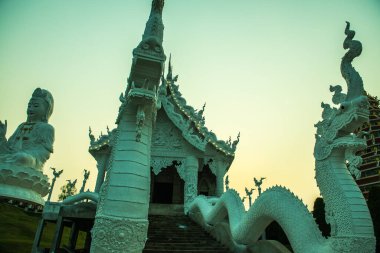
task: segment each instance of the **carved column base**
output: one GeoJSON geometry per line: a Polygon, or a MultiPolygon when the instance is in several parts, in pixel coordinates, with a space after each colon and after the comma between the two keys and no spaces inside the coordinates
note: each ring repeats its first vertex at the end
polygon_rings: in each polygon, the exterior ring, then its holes
{"type": "Polygon", "coordinates": [[[197,158],[190,156],[185,159],[185,174],[184,197],[184,213],[187,214],[189,209],[190,205],[196,197],[198,192],[198,162],[197,158]]]}
{"type": "Polygon", "coordinates": [[[42,197],[46,196],[48,194],[50,185],[48,181],[48,177],[41,172],[34,169],[20,166],[4,164],[0,164],[0,196],[5,198],[16,199],[23,201],[31,202],[37,204],[42,205],[46,204],[42,197]]]}
{"type": "Polygon", "coordinates": [[[140,252],[144,249],[147,238],[148,220],[140,220],[101,216],[96,216],[94,227],[91,232],[92,234],[92,238],[91,253],[135,253],[140,252]]]}

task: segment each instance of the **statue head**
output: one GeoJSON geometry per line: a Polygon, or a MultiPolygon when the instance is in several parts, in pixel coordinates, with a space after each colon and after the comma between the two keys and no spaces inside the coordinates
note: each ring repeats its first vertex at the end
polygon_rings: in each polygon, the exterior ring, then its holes
{"type": "Polygon", "coordinates": [[[31,98],[28,104],[27,111],[27,121],[30,122],[47,122],[51,115],[53,110],[54,105],[54,101],[52,96],[50,92],[46,90],[39,88],[37,88],[33,93],[31,98]]]}

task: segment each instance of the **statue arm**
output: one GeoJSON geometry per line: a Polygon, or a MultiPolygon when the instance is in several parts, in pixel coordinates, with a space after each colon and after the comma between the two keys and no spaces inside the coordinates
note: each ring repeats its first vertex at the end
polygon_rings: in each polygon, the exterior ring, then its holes
{"type": "Polygon", "coordinates": [[[54,129],[50,124],[44,123],[41,126],[40,124],[37,134],[37,143],[40,144],[39,146],[44,149],[50,153],[53,153],[53,149],[54,137],[54,129]]]}
{"type": "Polygon", "coordinates": [[[13,143],[16,141],[16,137],[19,133],[19,132],[23,125],[23,123],[19,125],[15,131],[10,137],[7,141],[7,139],[5,136],[5,134],[0,136],[0,153],[5,154],[12,152],[13,148],[12,150],[13,143]]]}

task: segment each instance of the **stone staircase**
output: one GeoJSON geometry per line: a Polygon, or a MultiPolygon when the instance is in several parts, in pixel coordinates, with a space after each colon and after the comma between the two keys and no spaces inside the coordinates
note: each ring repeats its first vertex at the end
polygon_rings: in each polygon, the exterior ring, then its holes
{"type": "Polygon", "coordinates": [[[223,246],[214,239],[208,234],[201,227],[184,215],[177,216],[150,215],[149,220],[148,239],[143,253],[160,253],[171,252],[169,253],[184,252],[221,253],[225,253],[230,252],[227,247],[223,246]]]}

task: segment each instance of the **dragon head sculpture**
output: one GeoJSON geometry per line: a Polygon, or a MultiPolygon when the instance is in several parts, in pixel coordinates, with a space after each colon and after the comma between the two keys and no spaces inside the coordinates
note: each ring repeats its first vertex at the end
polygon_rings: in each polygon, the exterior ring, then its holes
{"type": "Polygon", "coordinates": [[[367,97],[363,87],[363,82],[358,72],[352,66],[352,60],[361,54],[362,48],[360,41],[352,40],[355,33],[349,29],[350,25],[347,21],[345,32],[347,36],[344,42],[344,48],[349,50],[342,59],[341,66],[341,73],[347,84],[347,94],[342,93],[342,87],[338,85],[336,86],[330,86],[330,91],[334,93],[332,99],[336,107],[333,107],[328,104],[322,103],[321,106],[323,108],[322,119],[315,126],[317,129],[316,138],[316,142],[314,150],[314,155],[317,161],[325,160],[331,153],[334,148],[338,148],[345,149],[347,162],[353,166],[350,170],[356,177],[360,176],[357,168],[361,163],[361,158],[354,155],[355,152],[366,147],[366,143],[360,134],[354,131],[368,121],[369,113],[369,105],[367,97]]]}

